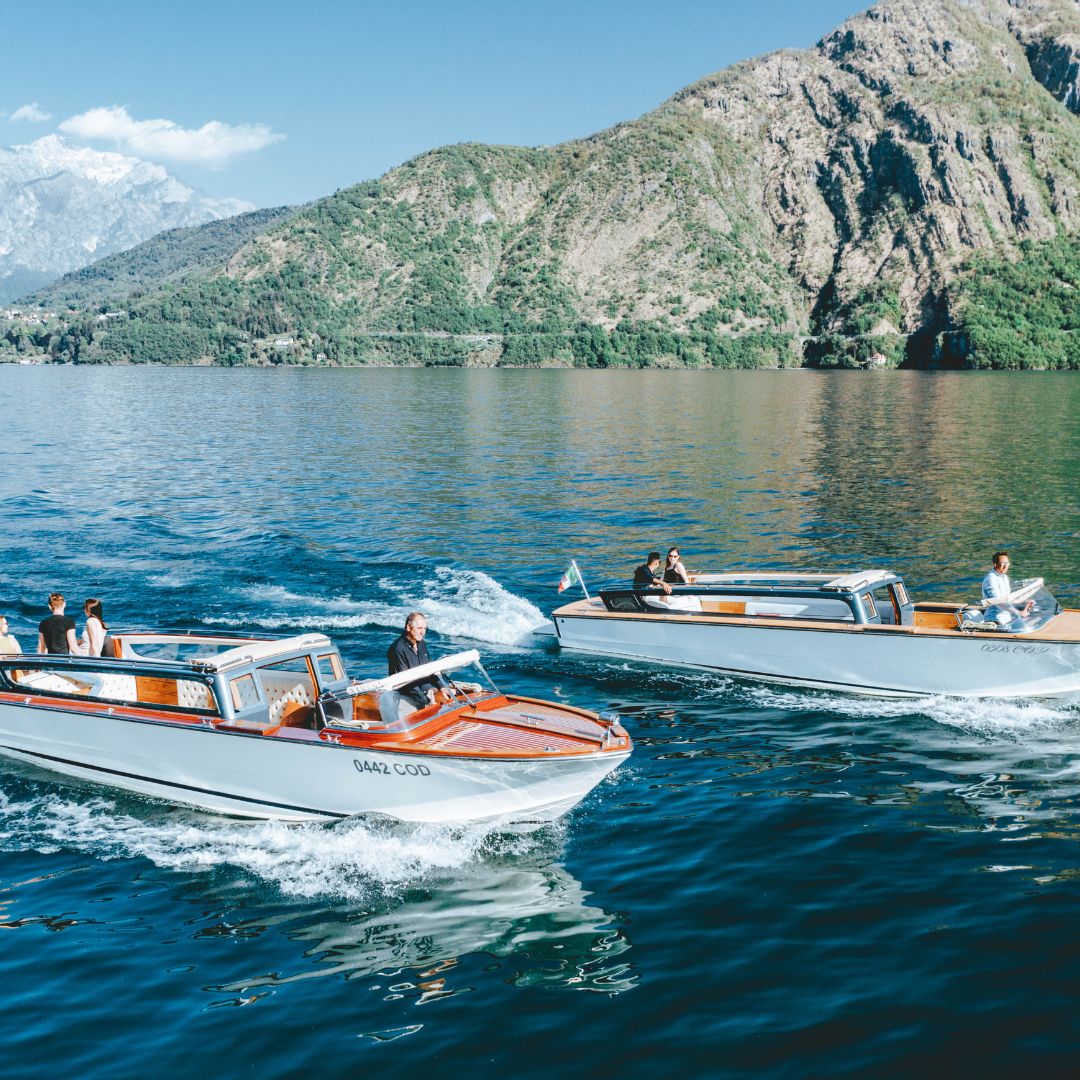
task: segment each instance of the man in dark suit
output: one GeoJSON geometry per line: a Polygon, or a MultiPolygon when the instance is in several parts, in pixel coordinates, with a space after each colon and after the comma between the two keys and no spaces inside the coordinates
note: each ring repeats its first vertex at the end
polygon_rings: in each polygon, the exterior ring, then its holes
{"type": "MultiPolygon", "coordinates": [[[[388,666],[390,675],[429,663],[430,659],[424,639],[427,627],[426,617],[421,612],[413,612],[408,615],[402,634],[388,649],[388,666]]],[[[430,676],[401,688],[398,693],[418,709],[437,702],[443,704],[453,699],[453,694],[441,676],[430,676]]]]}

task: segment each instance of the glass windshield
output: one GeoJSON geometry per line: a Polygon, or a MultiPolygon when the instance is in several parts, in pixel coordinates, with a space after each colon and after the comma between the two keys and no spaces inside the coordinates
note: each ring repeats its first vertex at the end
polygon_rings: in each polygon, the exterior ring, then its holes
{"type": "Polygon", "coordinates": [[[242,640],[219,640],[179,639],[171,640],[159,638],[144,639],[132,638],[124,638],[125,652],[137,657],[150,659],[187,661],[211,658],[246,643],[242,640]]]}
{"type": "Polygon", "coordinates": [[[324,720],[329,726],[385,732],[403,732],[442,714],[499,695],[498,690],[480,664],[476,663],[447,671],[424,680],[421,685],[404,686],[396,690],[374,690],[357,692],[352,687],[326,694],[318,703],[324,720]],[[431,700],[439,697],[438,689],[443,689],[452,696],[447,701],[431,700]]]}
{"type": "Polygon", "coordinates": [[[964,616],[970,623],[973,619],[982,623],[984,628],[1007,633],[1029,633],[1039,630],[1061,611],[1060,605],[1040,580],[1023,583],[1006,598],[988,605],[980,612],[967,611],[964,616]]]}

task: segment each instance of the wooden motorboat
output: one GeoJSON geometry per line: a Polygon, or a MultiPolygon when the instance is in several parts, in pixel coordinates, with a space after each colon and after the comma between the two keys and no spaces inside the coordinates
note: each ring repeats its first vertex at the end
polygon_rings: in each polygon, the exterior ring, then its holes
{"type": "Polygon", "coordinates": [[[114,634],[109,657],[20,655],[0,657],[0,754],[72,776],[221,813],[292,820],[341,818],[366,812],[414,822],[504,822],[511,825],[542,823],[565,814],[631,753],[632,745],[617,716],[500,692],[487,676],[475,651],[454,654],[392,677],[361,682],[347,678],[338,649],[323,635],[278,638],[142,631],[114,634]],[[455,696],[448,704],[403,708],[398,691],[427,676],[444,680],[455,696]],[[462,670],[480,681],[462,682],[462,670]]]}
{"type": "Polygon", "coordinates": [[[707,668],[759,680],[883,696],[945,695],[988,698],[1063,697],[1080,693],[1080,611],[1062,608],[1038,578],[1021,584],[1007,599],[969,603],[913,602],[899,574],[877,569],[842,573],[729,572],[693,574],[689,585],[673,586],[670,596],[658,588],[608,587],[598,595],[559,607],[551,617],[561,647],[707,668]]]}

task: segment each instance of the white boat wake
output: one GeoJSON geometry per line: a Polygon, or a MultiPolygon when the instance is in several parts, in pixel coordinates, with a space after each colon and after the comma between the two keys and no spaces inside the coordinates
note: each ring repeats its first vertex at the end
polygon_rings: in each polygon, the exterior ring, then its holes
{"type": "Polygon", "coordinates": [[[210,617],[202,620],[206,625],[280,630],[282,626],[308,630],[358,629],[367,626],[384,626],[398,631],[408,613],[416,609],[426,614],[431,628],[441,635],[512,647],[526,640],[536,626],[544,621],[544,614],[528,600],[512,593],[484,572],[437,566],[423,577],[414,578],[407,585],[387,578],[377,584],[385,599],[359,601],[347,592],[332,596],[299,594],[277,585],[255,585],[238,590],[238,597],[258,605],[257,611],[227,617],[210,617]]]}
{"type": "Polygon", "coordinates": [[[13,797],[0,788],[0,850],[32,850],[42,853],[73,851],[103,860],[142,858],[161,868],[189,873],[232,871],[274,886],[285,897],[355,900],[389,892],[423,881],[428,876],[482,861],[487,855],[525,852],[544,841],[532,836],[500,834],[484,826],[386,825],[354,819],[330,827],[220,819],[185,810],[162,810],[148,803],[146,815],[133,813],[107,798],[48,793],[13,797]]]}
{"type": "Polygon", "coordinates": [[[764,687],[752,687],[747,690],[748,697],[759,707],[799,711],[823,711],[854,718],[885,719],[924,716],[938,723],[973,733],[995,736],[1026,736],[1035,733],[1055,733],[1080,721],[1080,702],[997,699],[966,699],[943,696],[885,699],[797,690],[785,691],[764,687]]]}

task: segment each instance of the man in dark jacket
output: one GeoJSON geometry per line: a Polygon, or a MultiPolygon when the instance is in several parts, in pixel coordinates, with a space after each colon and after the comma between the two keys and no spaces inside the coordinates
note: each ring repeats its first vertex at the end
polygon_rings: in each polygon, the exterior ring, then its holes
{"type": "Polygon", "coordinates": [[[664,575],[660,568],[661,557],[659,552],[653,551],[648,554],[646,562],[634,570],[633,589],[638,590],[652,588],[661,588],[666,595],[671,593],[671,587],[664,580],[664,575]]]}
{"type": "MultiPolygon", "coordinates": [[[[429,663],[430,659],[424,639],[427,627],[426,618],[421,612],[412,612],[407,618],[402,634],[388,649],[388,666],[390,675],[429,663]]],[[[430,676],[399,689],[400,695],[419,709],[436,702],[442,704],[452,700],[453,696],[441,676],[430,676]]]]}

